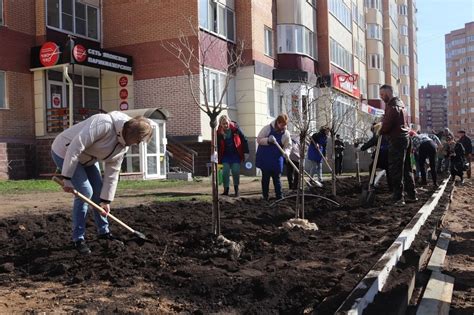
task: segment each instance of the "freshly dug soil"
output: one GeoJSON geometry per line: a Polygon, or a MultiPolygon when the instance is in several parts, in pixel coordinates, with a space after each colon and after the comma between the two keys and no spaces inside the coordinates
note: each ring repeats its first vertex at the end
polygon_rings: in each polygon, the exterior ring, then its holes
{"type": "MultiPolygon", "coordinates": [[[[91,218],[87,230],[87,240],[93,254],[86,256],[79,256],[69,243],[71,221],[68,213],[37,216],[19,216],[0,221],[0,286],[13,288],[43,281],[60,283],[83,292],[83,296],[75,296],[76,300],[84,299],[84,303],[76,305],[76,312],[118,313],[160,312],[160,303],[146,302],[151,300],[167,301],[167,311],[200,314],[216,312],[254,314],[297,314],[313,312],[320,314],[333,313],[347,295],[385,251],[431,193],[425,191],[418,202],[402,208],[393,207],[387,190],[382,186],[377,192],[377,200],[372,208],[359,207],[359,186],[354,179],[345,179],[339,182],[337,201],[342,205],[337,207],[319,199],[307,199],[305,217],[318,225],[319,231],[285,230],[280,228],[283,222],[294,217],[294,201],[288,200],[270,208],[266,202],[258,198],[221,199],[222,235],[245,246],[238,260],[231,260],[225,249],[217,245],[216,237],[211,234],[211,204],[196,201],[168,203],[113,210],[116,216],[148,237],[150,242],[140,243],[116,224],[111,224],[114,234],[122,238],[125,244],[97,240],[94,225],[91,218]],[[129,294],[108,301],[92,299],[88,288],[98,284],[103,284],[117,288],[130,288],[129,294]],[[135,289],[144,282],[154,289],[141,292],[135,289]]],[[[325,196],[329,195],[329,186],[320,191],[325,196]]],[[[112,294],[108,292],[94,292],[94,296],[112,294]]]]}

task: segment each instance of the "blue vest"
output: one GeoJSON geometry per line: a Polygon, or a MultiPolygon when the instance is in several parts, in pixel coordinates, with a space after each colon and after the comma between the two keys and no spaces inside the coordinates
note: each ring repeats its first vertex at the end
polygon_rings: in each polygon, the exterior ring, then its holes
{"type": "MultiPolygon", "coordinates": [[[[312,140],[308,148],[308,159],[312,161],[315,161],[319,163],[322,161],[322,157],[315,146],[314,145],[312,140]]],[[[319,134],[317,138],[317,139],[316,143],[319,144],[320,150],[324,156],[326,152],[327,138],[327,137],[320,134],[319,134]]]]}
{"type": "MultiPolygon", "coordinates": [[[[273,144],[267,145],[259,145],[257,149],[256,158],[256,167],[260,168],[263,171],[273,171],[278,173],[282,173],[283,171],[284,158],[277,146],[273,144]]],[[[282,142],[282,137],[285,132],[277,132],[270,124],[271,130],[269,136],[273,135],[280,146],[283,147],[282,142]]]]}

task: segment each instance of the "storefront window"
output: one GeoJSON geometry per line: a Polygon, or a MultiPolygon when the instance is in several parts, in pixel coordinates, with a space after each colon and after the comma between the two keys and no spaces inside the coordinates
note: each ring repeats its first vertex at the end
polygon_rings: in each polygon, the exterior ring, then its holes
{"type": "Polygon", "coordinates": [[[98,12],[98,8],[84,3],[79,0],[47,0],[47,24],[48,26],[93,39],[98,39],[99,29],[98,12]]]}

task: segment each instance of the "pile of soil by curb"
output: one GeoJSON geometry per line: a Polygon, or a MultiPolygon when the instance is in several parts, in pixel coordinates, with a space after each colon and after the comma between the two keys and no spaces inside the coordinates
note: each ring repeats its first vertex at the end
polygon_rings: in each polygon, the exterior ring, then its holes
{"type": "MultiPolygon", "coordinates": [[[[136,242],[119,226],[112,223],[113,233],[125,240],[125,246],[117,243],[97,240],[92,219],[88,224],[86,237],[93,254],[80,257],[70,245],[70,215],[63,214],[19,216],[0,221],[0,285],[13,287],[20,281],[52,281],[86,289],[93,283],[106,283],[118,287],[132,287],[142,281],[153,284],[156,291],[143,293],[154,299],[165,298],[176,306],[174,311],[204,314],[215,312],[256,314],[269,313],[296,314],[312,311],[323,314],[334,312],[347,295],[390,245],[431,193],[427,192],[420,196],[420,201],[402,208],[393,207],[387,190],[383,187],[378,190],[376,204],[371,208],[359,208],[359,188],[355,179],[344,179],[338,190],[338,207],[318,199],[307,199],[305,218],[318,224],[319,231],[281,230],[282,223],[294,216],[292,200],[283,202],[272,208],[262,199],[241,198],[233,202],[221,201],[222,221],[222,233],[226,238],[245,245],[239,260],[231,261],[224,250],[216,246],[216,237],[210,234],[211,204],[193,201],[168,203],[113,210],[115,215],[134,228],[146,234],[150,241],[143,244],[136,242]]],[[[142,295],[133,295],[108,303],[91,301],[88,307],[105,312],[116,310],[134,311],[134,302],[142,295]]],[[[328,196],[329,187],[325,187],[321,194],[328,196]]]]}

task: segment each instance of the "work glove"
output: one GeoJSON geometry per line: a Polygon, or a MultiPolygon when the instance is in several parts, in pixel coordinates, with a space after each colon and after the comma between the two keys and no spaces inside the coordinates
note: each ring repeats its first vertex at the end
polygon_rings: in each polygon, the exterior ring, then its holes
{"type": "Polygon", "coordinates": [[[284,154],[283,152],[283,156],[288,162],[289,158],[290,160],[289,153],[285,152],[284,154]]]}
{"type": "Polygon", "coordinates": [[[274,143],[272,144],[276,143],[276,138],[272,135],[271,134],[268,138],[268,143],[274,143]]]}
{"type": "Polygon", "coordinates": [[[108,217],[108,216],[110,212],[110,204],[102,202],[100,203],[100,207],[105,211],[100,213],[102,217],[108,217]]]}
{"type": "Polygon", "coordinates": [[[377,134],[375,135],[380,135],[380,133],[382,126],[382,122],[381,122],[377,123],[377,124],[373,126],[374,130],[374,132],[377,134]]]}
{"type": "Polygon", "coordinates": [[[249,153],[244,153],[244,161],[247,161],[249,157],[249,153]]]}

